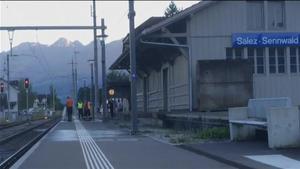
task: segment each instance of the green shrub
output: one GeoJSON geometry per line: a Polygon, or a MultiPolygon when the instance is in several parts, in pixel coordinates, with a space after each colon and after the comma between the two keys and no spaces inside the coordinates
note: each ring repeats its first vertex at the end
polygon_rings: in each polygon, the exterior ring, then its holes
{"type": "Polygon", "coordinates": [[[196,132],[195,136],[194,137],[194,138],[199,139],[228,139],[229,137],[229,129],[225,127],[213,127],[215,128],[210,128],[196,132]]]}

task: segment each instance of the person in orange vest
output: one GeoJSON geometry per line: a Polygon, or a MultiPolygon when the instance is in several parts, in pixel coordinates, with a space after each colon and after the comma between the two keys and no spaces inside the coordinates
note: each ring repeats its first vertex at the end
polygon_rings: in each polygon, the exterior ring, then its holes
{"type": "Polygon", "coordinates": [[[73,104],[73,100],[68,96],[66,101],[66,105],[67,111],[68,121],[72,121],[72,116],[73,104]]]}

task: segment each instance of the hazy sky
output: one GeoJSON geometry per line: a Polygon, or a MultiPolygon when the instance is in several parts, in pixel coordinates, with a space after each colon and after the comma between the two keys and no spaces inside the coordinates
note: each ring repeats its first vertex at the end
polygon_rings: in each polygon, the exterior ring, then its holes
{"type": "MultiPolygon", "coordinates": [[[[0,26],[14,26],[27,25],[32,26],[55,25],[92,25],[91,9],[92,1],[1,1],[0,4],[0,26]]],[[[100,23],[100,19],[104,18],[108,28],[106,32],[109,36],[107,42],[123,38],[128,32],[128,1],[97,1],[97,18],[98,26],[100,23]]],[[[15,31],[14,36],[13,47],[25,41],[34,42],[39,42],[43,44],[51,44],[61,37],[64,37],[71,41],[78,40],[85,44],[89,43],[92,39],[92,31],[73,30],[69,31],[62,30],[54,31],[55,30],[47,31],[15,31]]],[[[152,16],[162,16],[166,7],[167,7],[170,1],[136,1],[135,4],[136,15],[135,20],[137,26],[152,16]]],[[[8,31],[2,31],[0,35],[1,40],[0,51],[9,50],[8,35],[8,31]]],[[[183,9],[196,3],[199,1],[175,1],[178,7],[183,9]]]]}

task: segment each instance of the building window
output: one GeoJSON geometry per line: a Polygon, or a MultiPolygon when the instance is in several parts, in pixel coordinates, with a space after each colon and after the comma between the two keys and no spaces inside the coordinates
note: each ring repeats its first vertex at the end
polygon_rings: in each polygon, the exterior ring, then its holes
{"type": "Polygon", "coordinates": [[[226,59],[233,59],[233,48],[226,48],[226,59]]]}
{"type": "Polygon", "coordinates": [[[291,73],[297,73],[297,48],[295,47],[290,47],[290,69],[291,73]]]}
{"type": "Polygon", "coordinates": [[[298,69],[300,73],[300,48],[297,48],[298,52],[297,54],[298,56],[298,69]]]}
{"type": "Polygon", "coordinates": [[[264,1],[247,1],[247,26],[249,30],[263,30],[264,28],[264,1]]]}
{"type": "Polygon", "coordinates": [[[256,59],[257,63],[256,70],[257,68],[256,72],[259,74],[264,74],[265,72],[265,64],[264,49],[262,48],[257,48],[256,53],[256,59]]]}
{"type": "Polygon", "coordinates": [[[235,53],[235,59],[243,59],[243,52],[244,52],[243,48],[236,48],[234,49],[235,53]]]}
{"type": "Polygon", "coordinates": [[[276,48],[269,48],[269,72],[272,73],[276,73],[276,48]]]}
{"type": "Polygon", "coordinates": [[[268,28],[271,29],[281,29],[285,27],[285,3],[286,2],[277,0],[278,1],[268,1],[268,28]]]}
{"type": "Polygon", "coordinates": [[[248,58],[250,61],[250,62],[252,69],[252,73],[255,73],[255,54],[254,53],[255,49],[253,48],[248,48],[247,51],[248,58]]]}
{"type": "Polygon", "coordinates": [[[286,65],[285,67],[286,63],[286,59],[285,48],[277,48],[277,52],[278,56],[277,55],[278,69],[278,73],[285,73],[286,71],[286,65]]]}

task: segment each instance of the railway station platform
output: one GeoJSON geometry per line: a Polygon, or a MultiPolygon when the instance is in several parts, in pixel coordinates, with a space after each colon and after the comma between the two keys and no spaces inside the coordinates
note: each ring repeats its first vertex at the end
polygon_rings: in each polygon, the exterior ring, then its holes
{"type": "Polygon", "coordinates": [[[227,165],[208,158],[171,145],[165,144],[144,136],[130,136],[127,131],[118,129],[111,124],[103,123],[100,121],[83,121],[75,120],[72,122],[67,122],[61,121],[37,143],[18,160],[11,168],[16,169],[102,169],[183,169],[181,168],[190,169],[208,168],[213,169],[232,169],[233,167],[227,165]]]}

